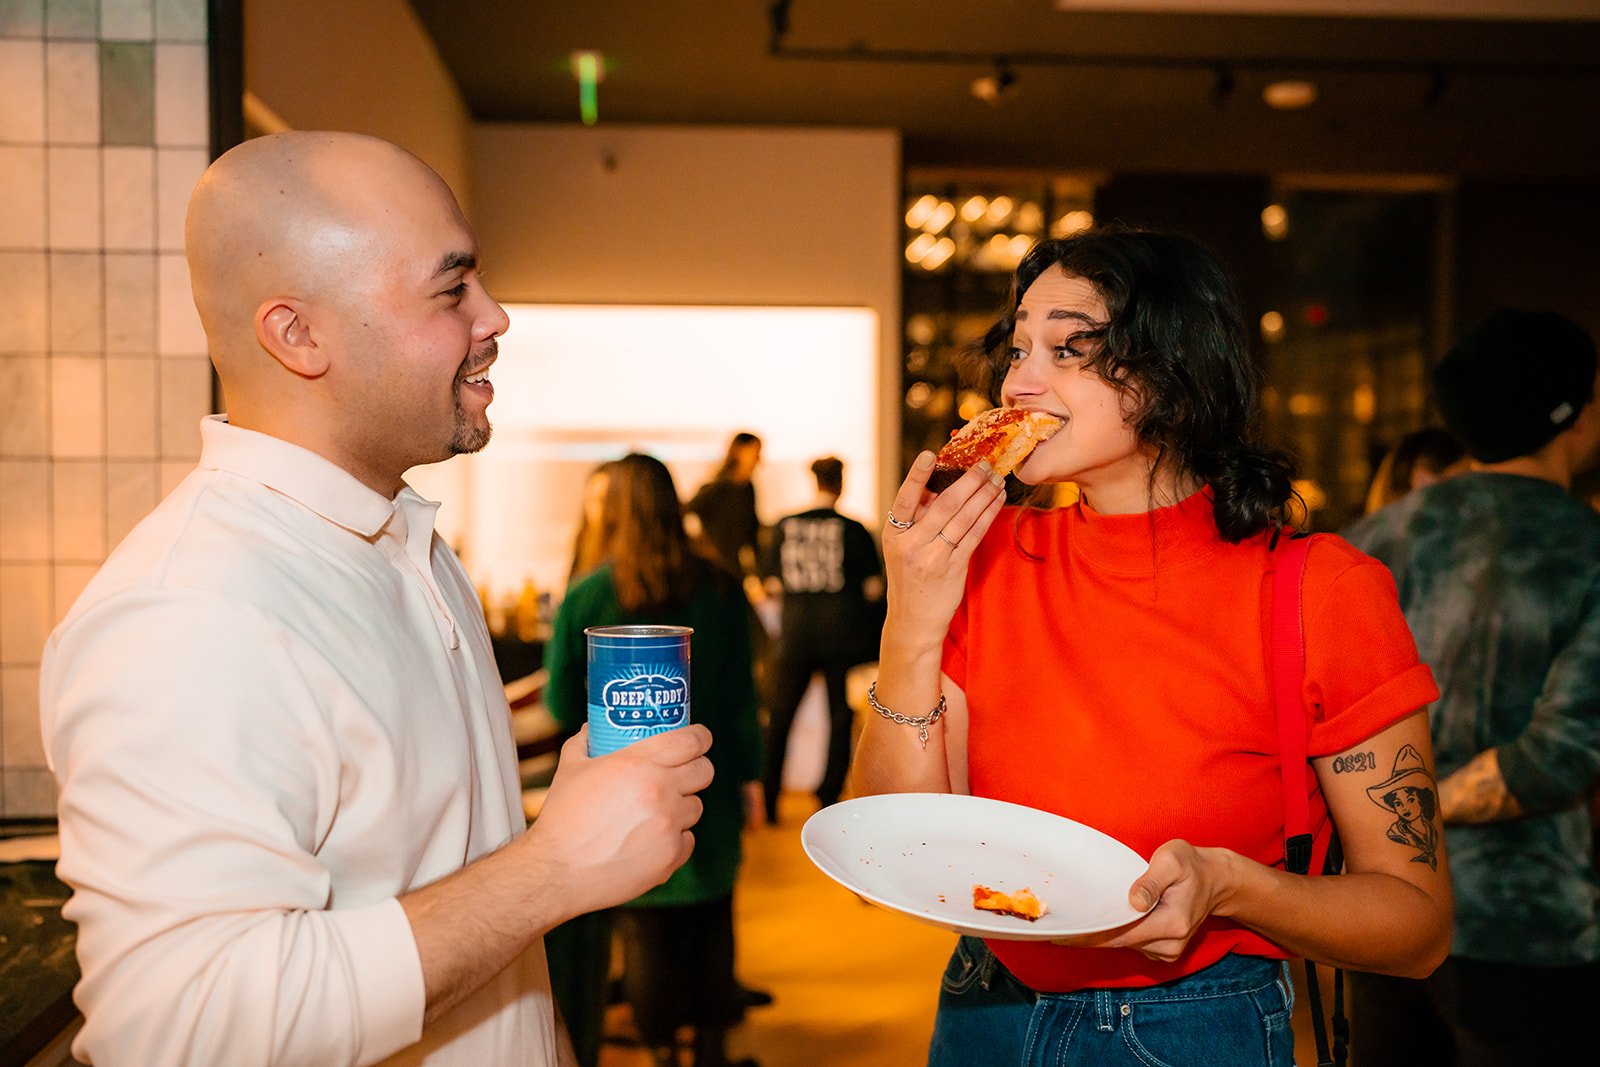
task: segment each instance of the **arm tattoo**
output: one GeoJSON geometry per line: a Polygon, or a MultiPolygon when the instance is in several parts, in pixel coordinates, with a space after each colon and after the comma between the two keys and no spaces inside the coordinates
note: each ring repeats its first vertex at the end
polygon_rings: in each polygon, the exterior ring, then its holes
{"type": "MultiPolygon", "coordinates": [[[[1391,841],[1416,851],[1411,862],[1424,863],[1437,871],[1439,846],[1443,835],[1435,820],[1438,814],[1438,786],[1430,769],[1414,745],[1404,745],[1395,758],[1392,771],[1386,779],[1366,789],[1367,797],[1374,803],[1391,811],[1396,817],[1385,832],[1391,841]]],[[[1340,773],[1340,761],[1344,761],[1345,770],[1376,769],[1371,753],[1350,753],[1338,758],[1334,765],[1335,772],[1340,773]]]]}
{"type": "Polygon", "coordinates": [[[1489,749],[1475,757],[1464,767],[1448,776],[1440,784],[1440,799],[1446,824],[1478,824],[1505,821],[1517,818],[1526,813],[1521,805],[1510,792],[1500,771],[1497,750],[1489,749]]]}

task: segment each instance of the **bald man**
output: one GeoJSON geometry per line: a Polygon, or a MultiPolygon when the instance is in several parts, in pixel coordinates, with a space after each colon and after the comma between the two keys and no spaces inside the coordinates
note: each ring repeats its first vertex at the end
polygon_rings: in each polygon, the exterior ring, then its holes
{"type": "Polygon", "coordinates": [[[624,902],[663,880],[688,857],[701,789],[710,781],[707,732],[696,726],[590,760],[582,735],[567,746],[540,819],[526,833],[506,703],[473,586],[433,527],[435,506],[404,485],[407,468],[482,448],[489,439],[490,367],[508,317],[482,286],[475,238],[444,182],[416,158],[383,141],[345,134],[291,133],[253,140],[227,153],[205,173],[190,202],[186,241],[195,297],[229,413],[204,421],[200,465],[118,548],[51,637],[41,672],[46,754],[60,785],[61,875],[75,890],[64,913],[79,925],[81,1031],[72,1052],[93,1065],[498,1065],[571,1063],[572,1054],[553,1012],[541,935],[574,915],[624,902]]]}

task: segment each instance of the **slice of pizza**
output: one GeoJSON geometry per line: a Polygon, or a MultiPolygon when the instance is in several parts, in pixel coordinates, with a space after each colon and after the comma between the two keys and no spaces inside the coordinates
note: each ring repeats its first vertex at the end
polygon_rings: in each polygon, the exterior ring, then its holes
{"type": "Polygon", "coordinates": [[[1026,887],[1011,893],[1002,892],[976,883],[973,887],[973,905],[975,909],[989,911],[1016,917],[1031,922],[1035,921],[1048,912],[1048,907],[1042,902],[1026,887]]]}
{"type": "Polygon", "coordinates": [[[927,486],[934,491],[941,491],[978,462],[987,460],[994,471],[1003,476],[1015,470],[1038,445],[1052,437],[1064,424],[1064,420],[1047,413],[1015,408],[991,408],[977,416],[952,434],[950,441],[939,451],[927,486]]]}

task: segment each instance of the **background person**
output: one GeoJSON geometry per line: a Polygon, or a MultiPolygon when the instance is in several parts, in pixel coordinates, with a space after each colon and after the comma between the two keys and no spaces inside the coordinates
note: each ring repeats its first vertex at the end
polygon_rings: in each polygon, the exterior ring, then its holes
{"type": "Polygon", "coordinates": [[[1412,491],[1464,470],[1467,456],[1465,446],[1449,431],[1436,427],[1426,427],[1406,434],[1386,453],[1374,474],[1365,505],[1365,513],[1369,515],[1412,491]]]}
{"type": "Polygon", "coordinates": [[[714,476],[700,487],[683,508],[699,523],[700,532],[729,572],[743,579],[757,574],[757,547],[761,533],[752,478],[761,458],[762,441],[755,433],[739,431],[730,440],[725,458],[714,476]]]}
{"type": "Polygon", "coordinates": [[[818,495],[812,507],[778,521],[762,567],[769,594],[781,597],[781,612],[767,736],[765,792],[766,821],[776,825],[784,764],[796,712],[815,672],[821,672],[827,689],[830,730],[826,767],[816,795],[822,807],[838,801],[849,768],[853,714],[846,698],[846,677],[851,667],[872,658],[880,615],[876,607],[883,594],[882,564],[874,539],[864,526],[836,511],[843,484],[843,461],[830,455],[811,464],[818,495]]]}
{"type": "Polygon", "coordinates": [[[1442,693],[1430,712],[1439,770],[1438,800],[1448,832],[1456,900],[1455,928],[1449,958],[1436,974],[1419,982],[1370,974],[1352,976],[1352,1053],[1362,1066],[1409,1063],[1508,1064],[1555,1063],[1600,1043],[1600,884],[1595,867],[1587,796],[1600,766],[1600,515],[1568,492],[1575,474],[1593,467],[1600,444],[1600,413],[1595,403],[1596,345],[1576,323],[1550,313],[1502,309],[1465,334],[1431,373],[1439,410],[1471,454],[1471,471],[1423,489],[1355,525],[1347,536],[1390,567],[1423,658],[1433,665],[1442,693]]]}
{"type": "Polygon", "coordinates": [[[980,467],[934,498],[924,490],[934,456],[921,454],[897,494],[883,536],[889,594],[875,697],[881,709],[863,728],[853,779],[858,792],[966,792],[1041,808],[1097,827],[1151,860],[1127,898],[1146,917],[1122,929],[1057,943],[961,940],[946,972],[929,1053],[930,1064],[1291,1064],[1289,955],[1423,976],[1444,956],[1449,926],[1449,877],[1386,836],[1394,815],[1368,798],[1408,745],[1432,768],[1424,708],[1437,693],[1412,644],[1385,569],[1330,535],[1312,540],[1304,578],[1305,674],[1316,870],[1336,823],[1345,846],[1347,874],[1315,879],[1284,873],[1284,796],[1267,661],[1265,579],[1291,494],[1289,464],[1256,444],[1257,392],[1237,302],[1221,265],[1191,239],[1113,229],[1040,242],[1021,260],[1008,309],[986,337],[983,385],[997,403],[1054,413],[1066,423],[1018,469],[1025,483],[1076,482],[1082,497],[1067,508],[1003,510],[1002,481],[980,467]],[[890,710],[918,721],[908,727],[881,717],[890,710]]]}
{"type": "Polygon", "coordinates": [[[77,924],[83,1027],[72,1045],[77,1060],[105,1065],[570,1064],[552,1009],[540,935],[568,917],[637,896],[683,863],[710,771],[703,728],[594,761],[574,741],[536,827],[525,833],[507,707],[474,588],[432,523],[436,507],[404,485],[406,469],[482,448],[490,437],[488,372],[508,318],[480,282],[476,239],[443,181],[416,158],[387,142],[347,134],[287,133],[254,139],[225,153],[202,177],[190,202],[185,242],[195,298],[229,413],[203,421],[200,464],[113,553],[51,637],[42,666],[42,721],[47,757],[60,785],[60,875],[74,890],[62,913],[77,924]]]}
{"type": "Polygon", "coordinates": [[[624,946],[624,991],[642,1036],[662,1063],[675,1063],[675,1033],[681,1025],[693,1025],[695,1067],[722,1067],[727,1063],[726,1034],[743,1012],[734,978],[732,893],[741,858],[741,829],[760,817],[761,741],[747,621],[748,606],[734,578],[691,550],[675,485],[665,465],[651,456],[631,454],[610,464],[601,522],[604,563],[570,590],[558,611],[546,659],[549,675],[546,697],[551,713],[565,726],[576,730],[587,718],[587,627],[631,624],[658,624],[691,626],[691,720],[711,727],[719,775],[700,796],[704,806],[693,855],[666,883],[629,902],[616,912],[624,946]]]}
{"type": "Polygon", "coordinates": [[[566,588],[570,587],[593,571],[604,559],[604,546],[602,540],[602,519],[610,461],[596,466],[586,477],[582,493],[579,529],[574,537],[573,552],[566,588]]]}

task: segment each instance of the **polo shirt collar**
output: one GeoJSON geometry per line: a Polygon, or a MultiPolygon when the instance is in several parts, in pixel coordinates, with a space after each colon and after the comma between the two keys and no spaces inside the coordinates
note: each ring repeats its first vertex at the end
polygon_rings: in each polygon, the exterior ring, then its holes
{"type": "Polygon", "coordinates": [[[399,497],[391,501],[362,483],[347,471],[323,457],[292,443],[256,431],[230,426],[225,415],[209,415],[201,421],[202,451],[199,463],[200,468],[225,471],[256,482],[299,503],[325,519],[369,539],[379,534],[399,506],[423,500],[409,488],[403,488],[399,497]]]}

